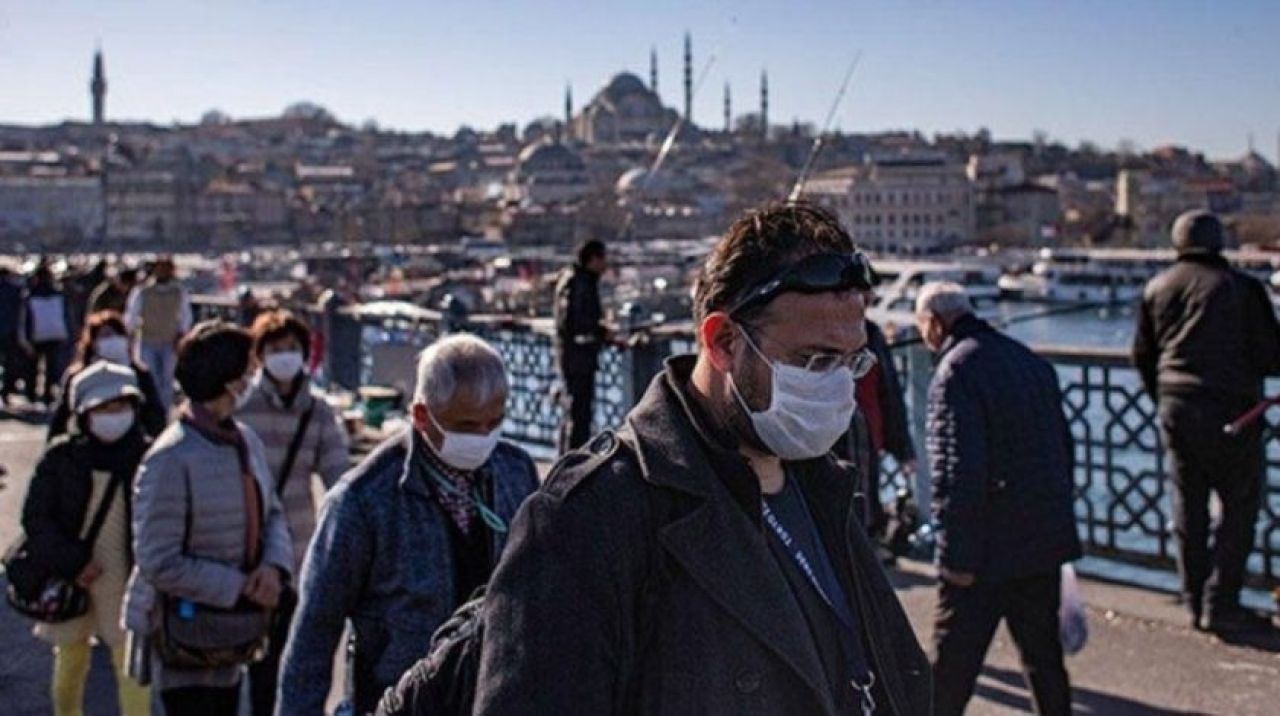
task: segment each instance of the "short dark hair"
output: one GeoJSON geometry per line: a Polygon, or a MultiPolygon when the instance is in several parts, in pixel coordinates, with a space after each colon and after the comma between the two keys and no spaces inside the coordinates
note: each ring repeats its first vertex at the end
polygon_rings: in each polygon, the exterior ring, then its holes
{"type": "MultiPolygon", "coordinates": [[[[851,255],[855,245],[834,215],[816,205],[806,202],[772,203],[753,211],[735,221],[707,257],[694,288],[694,319],[699,323],[713,312],[730,309],[749,291],[788,265],[813,254],[832,252],[851,255]]],[[[745,312],[743,317],[762,310],[765,306],[745,312]]]]}
{"type": "Polygon", "coordinates": [[[604,257],[606,254],[606,247],[604,243],[597,239],[592,239],[584,242],[579,247],[577,251],[577,260],[578,264],[584,266],[592,260],[598,257],[604,257]]]}
{"type": "Polygon", "coordinates": [[[311,332],[307,325],[287,310],[279,309],[261,313],[254,321],[249,331],[253,341],[253,354],[261,359],[266,345],[288,336],[293,336],[299,342],[304,358],[310,358],[311,332]]]}
{"type": "Polygon", "coordinates": [[[178,344],[175,376],[185,395],[194,402],[205,402],[216,398],[225,391],[225,386],[243,376],[248,370],[253,342],[247,331],[228,322],[217,320],[209,320],[196,325],[178,344]]]}
{"type": "Polygon", "coordinates": [[[75,355],[70,372],[76,372],[90,363],[89,359],[94,352],[94,344],[103,328],[109,328],[120,336],[128,337],[129,333],[120,313],[113,310],[101,310],[90,314],[86,319],[79,338],[77,342],[75,355]]]}

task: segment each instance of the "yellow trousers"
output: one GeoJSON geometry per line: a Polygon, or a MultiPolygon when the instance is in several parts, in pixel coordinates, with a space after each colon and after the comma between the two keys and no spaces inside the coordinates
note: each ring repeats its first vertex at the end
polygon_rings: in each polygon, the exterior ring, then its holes
{"type": "MultiPolygon", "coordinates": [[[[57,716],[82,716],[86,683],[91,663],[92,647],[89,641],[54,646],[54,660],[52,686],[53,713],[57,716]]],[[[147,716],[150,712],[150,696],[148,687],[140,685],[126,674],[126,653],[123,646],[111,651],[115,671],[121,712],[122,716],[147,716]]]]}

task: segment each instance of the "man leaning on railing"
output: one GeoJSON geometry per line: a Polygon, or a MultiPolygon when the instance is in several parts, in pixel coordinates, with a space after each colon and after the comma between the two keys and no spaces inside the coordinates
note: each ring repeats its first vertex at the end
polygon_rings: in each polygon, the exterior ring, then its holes
{"type": "Polygon", "coordinates": [[[1208,211],[1190,211],[1178,217],[1172,228],[1172,242],[1179,255],[1175,264],[1151,280],[1145,288],[1133,345],[1133,359],[1147,391],[1158,406],[1158,421],[1174,492],[1174,525],[1178,540],[1178,562],[1184,600],[1194,626],[1220,632],[1269,628],[1270,621],[1241,607],[1240,598],[1247,558],[1253,546],[1263,484],[1262,428],[1256,421],[1229,435],[1222,428],[1262,398],[1264,376],[1280,374],[1280,330],[1264,284],[1231,266],[1221,254],[1225,239],[1220,221],[1208,211]],[[1223,510],[1210,546],[1209,491],[1218,494],[1223,510]],[[1203,608],[1208,607],[1207,624],[1201,620],[1203,608]]]}

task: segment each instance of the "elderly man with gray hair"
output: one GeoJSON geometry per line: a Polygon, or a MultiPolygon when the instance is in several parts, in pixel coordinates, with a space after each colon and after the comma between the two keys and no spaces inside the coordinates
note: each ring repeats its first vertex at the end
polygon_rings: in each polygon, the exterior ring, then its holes
{"type": "Polygon", "coordinates": [[[939,358],[929,389],[926,429],[940,580],[934,635],[935,714],[961,714],[971,696],[989,644],[1000,621],[1005,620],[1020,654],[1038,714],[1070,714],[1070,688],[1058,628],[1061,565],[1081,556],[1072,505],[1073,445],[1054,368],[1027,348],[975,316],[963,288],[953,283],[928,283],[917,296],[916,321],[923,341],[939,358]]]}
{"type": "Polygon", "coordinates": [[[455,334],[438,341],[422,352],[411,413],[412,428],[391,438],[336,484],[327,496],[303,566],[299,607],[284,655],[278,701],[280,714],[323,714],[331,683],[333,659],[347,620],[351,621],[355,645],[348,658],[352,692],[347,695],[358,714],[373,712],[382,693],[426,653],[432,634],[477,587],[485,584],[504,547],[508,523],[538,482],[534,463],[524,450],[499,438],[509,386],[503,360],[490,345],[470,334],[455,334]]]}

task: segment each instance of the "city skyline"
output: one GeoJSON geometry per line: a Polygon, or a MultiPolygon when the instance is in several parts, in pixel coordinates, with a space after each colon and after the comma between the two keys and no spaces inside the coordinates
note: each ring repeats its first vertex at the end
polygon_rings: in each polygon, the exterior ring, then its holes
{"type": "Polygon", "coordinates": [[[1074,146],[1084,139],[1108,149],[1127,139],[1146,149],[1171,142],[1217,157],[1240,156],[1251,134],[1257,150],[1274,159],[1280,120],[1280,82],[1266,74],[1280,55],[1265,33],[1280,19],[1280,9],[1253,2],[1218,3],[1212,9],[1188,4],[1137,2],[1115,7],[1096,2],[1037,7],[993,2],[979,5],[898,7],[875,3],[815,2],[781,16],[779,3],[745,2],[690,9],[668,0],[619,9],[566,0],[535,5],[492,2],[434,4],[431,9],[398,2],[369,2],[356,17],[340,3],[242,2],[209,9],[142,0],[111,8],[54,0],[37,4],[20,1],[0,11],[0,75],[24,79],[0,85],[0,123],[38,124],[90,119],[89,82],[94,46],[100,42],[106,59],[108,121],[194,122],[212,108],[236,118],[271,116],[296,101],[314,101],[351,125],[373,119],[385,128],[450,134],[463,124],[481,129],[561,115],[564,87],[572,86],[578,109],[619,71],[648,79],[651,49],[657,53],[662,101],[681,110],[684,32],[692,34],[695,76],[716,56],[694,105],[694,120],[709,129],[722,126],[722,86],[731,86],[739,112],[755,110],[760,70],[769,71],[771,119],[776,124],[823,121],[845,66],[858,49],[864,57],[832,128],[850,133],[902,129],[933,133],[988,128],[998,138],[1029,138],[1036,129],[1074,146]]]}

